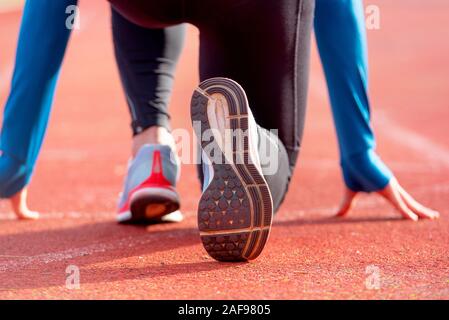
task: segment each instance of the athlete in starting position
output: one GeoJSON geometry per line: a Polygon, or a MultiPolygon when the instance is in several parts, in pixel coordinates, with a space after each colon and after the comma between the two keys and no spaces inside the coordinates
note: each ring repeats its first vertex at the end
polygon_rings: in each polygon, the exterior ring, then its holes
{"type": "MultiPolygon", "coordinates": [[[[187,5],[183,0],[157,1],[130,0],[124,1],[114,0],[112,21],[116,56],[133,120],[133,155],[119,208],[118,221],[125,222],[157,219],[177,210],[180,202],[175,187],[179,169],[169,125],[168,105],[175,67],[183,42],[185,21],[200,28],[201,45],[200,76],[203,81],[192,97],[192,119],[201,143],[203,163],[200,172],[203,188],[198,211],[199,225],[204,247],[217,260],[244,260],[256,258],[263,248],[269,233],[273,212],[277,211],[286,193],[301,141],[306,99],[310,37],[314,5],[314,0],[270,0],[262,3],[253,1],[192,1],[187,5]],[[278,137],[262,128],[278,128],[278,137]]],[[[343,173],[348,188],[339,215],[348,211],[357,192],[378,191],[389,199],[405,217],[412,219],[438,217],[437,213],[420,205],[403,190],[374,152],[374,139],[369,121],[369,106],[366,91],[366,48],[361,1],[339,1],[317,0],[315,31],[329,86],[332,105],[340,146],[343,173]],[[339,37],[329,35],[334,28],[339,28],[339,37]]],[[[31,16],[31,11],[40,9],[30,1],[25,10],[11,94],[5,112],[1,144],[3,155],[0,159],[0,189],[3,197],[12,197],[16,213],[22,217],[36,217],[26,206],[26,188],[43,136],[57,74],[68,37],[68,29],[57,31],[49,46],[58,45],[52,58],[48,52],[50,47],[43,47],[40,59],[44,67],[27,65],[23,55],[34,40],[22,30],[32,29],[42,16],[31,16]],[[27,108],[37,104],[34,115],[23,122],[16,122],[20,108],[27,108]],[[35,89],[36,82],[27,80],[23,70],[47,75],[41,79],[40,89],[35,89]],[[39,98],[30,100],[27,90],[39,98]],[[52,67],[49,73],[45,67],[46,60],[52,67]]]]}

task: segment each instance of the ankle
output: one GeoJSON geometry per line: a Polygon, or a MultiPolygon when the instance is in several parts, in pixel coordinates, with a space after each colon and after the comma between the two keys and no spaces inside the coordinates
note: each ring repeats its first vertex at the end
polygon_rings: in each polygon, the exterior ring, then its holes
{"type": "Polygon", "coordinates": [[[167,145],[171,147],[173,151],[176,151],[175,141],[172,135],[165,127],[157,126],[153,126],[134,136],[132,146],[132,156],[135,157],[141,147],[147,144],[156,144],[167,145]]]}

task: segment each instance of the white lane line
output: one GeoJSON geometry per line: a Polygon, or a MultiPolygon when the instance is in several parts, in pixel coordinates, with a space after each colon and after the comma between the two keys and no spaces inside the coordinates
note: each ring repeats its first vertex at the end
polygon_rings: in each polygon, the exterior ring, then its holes
{"type": "Polygon", "coordinates": [[[399,125],[395,122],[383,112],[377,112],[376,117],[377,123],[382,127],[388,128],[381,132],[399,144],[403,145],[416,152],[422,157],[447,168],[449,168],[449,150],[443,146],[436,143],[430,139],[418,133],[399,125]]]}
{"type": "MultiPolygon", "coordinates": [[[[111,211],[99,212],[80,212],[76,211],[66,212],[57,212],[41,213],[41,221],[48,220],[66,219],[81,220],[88,220],[92,219],[99,220],[115,220],[116,214],[112,209],[111,211]]],[[[16,220],[16,216],[13,212],[9,211],[9,205],[2,205],[0,208],[0,221],[11,220],[16,220]]],[[[192,217],[196,215],[196,212],[183,210],[182,213],[185,217],[192,217]]]]}
{"type": "Polygon", "coordinates": [[[425,194],[429,192],[430,191],[433,193],[449,193],[449,183],[438,183],[440,184],[436,184],[429,186],[418,187],[414,189],[416,193],[420,193],[425,194]]]}
{"type": "Polygon", "coordinates": [[[13,71],[13,63],[9,63],[11,64],[8,64],[0,70],[0,91],[7,90],[5,89],[9,88],[10,83],[13,71]]]}
{"type": "MultiPolygon", "coordinates": [[[[59,212],[41,213],[41,220],[50,219],[76,219],[74,220],[81,219],[111,219],[115,218],[115,213],[112,211],[108,212],[88,213],[83,213],[74,211],[72,212],[59,212]]],[[[14,213],[9,211],[3,212],[0,211],[0,221],[11,220],[16,220],[16,217],[14,213]]]]}
{"type": "MultiPolygon", "coordinates": [[[[405,161],[389,161],[389,166],[396,172],[405,172],[422,173],[426,173],[433,172],[441,166],[431,163],[412,163],[405,161]]],[[[334,169],[339,169],[339,163],[337,158],[309,158],[305,159],[303,158],[299,164],[300,168],[315,169],[325,169],[329,170],[334,169]]]]}
{"type": "Polygon", "coordinates": [[[87,150],[77,149],[58,148],[58,149],[55,148],[51,149],[47,148],[42,151],[40,158],[41,160],[54,161],[62,161],[60,160],[69,161],[75,161],[75,162],[88,160],[89,156],[89,152],[87,150]]]}
{"type": "MultiPolygon", "coordinates": [[[[104,253],[113,250],[128,250],[133,247],[150,245],[160,240],[159,235],[150,233],[138,236],[132,236],[126,237],[106,243],[97,243],[82,247],[64,250],[59,252],[55,252],[40,254],[32,256],[20,256],[5,262],[0,262],[0,272],[14,271],[32,265],[34,266],[38,264],[47,264],[69,260],[81,257],[104,253]]],[[[180,229],[172,231],[176,231],[176,236],[191,235],[191,230],[183,230],[180,229]]]]}
{"type": "Polygon", "coordinates": [[[135,236],[124,238],[108,243],[98,243],[83,247],[70,249],[62,251],[36,255],[32,256],[26,256],[0,263],[0,272],[15,270],[26,267],[30,265],[53,263],[85,256],[101,253],[115,249],[123,249],[150,242],[149,238],[154,241],[151,236],[139,237],[145,239],[139,239],[135,236]]]}

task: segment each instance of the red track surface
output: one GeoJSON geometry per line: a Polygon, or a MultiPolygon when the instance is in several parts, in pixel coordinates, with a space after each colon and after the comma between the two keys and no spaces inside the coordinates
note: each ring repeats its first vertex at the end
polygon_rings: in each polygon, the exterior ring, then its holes
{"type": "MultiPolygon", "coordinates": [[[[165,299],[228,298],[322,299],[343,298],[449,298],[449,219],[447,210],[449,190],[449,143],[447,123],[449,116],[449,29],[447,0],[402,1],[376,0],[381,9],[381,30],[369,31],[373,109],[380,153],[408,189],[420,200],[440,210],[443,215],[439,221],[421,221],[417,223],[399,220],[396,212],[377,196],[364,196],[348,219],[340,220],[330,218],[342,191],[335,140],[321,68],[314,51],[308,118],[303,150],[288,199],[276,219],[269,243],[263,255],[255,262],[238,264],[217,263],[209,258],[201,246],[196,228],[196,203],[200,193],[194,166],[184,166],[180,188],[186,221],[177,225],[151,226],[147,228],[117,225],[114,221],[116,195],[120,190],[130,146],[129,120],[112,53],[108,8],[105,1],[83,1],[81,5],[81,30],[75,33],[66,59],[48,135],[31,188],[31,206],[44,214],[39,222],[20,222],[13,220],[7,202],[0,203],[0,298],[161,298],[165,299]],[[81,290],[70,290],[65,287],[66,267],[71,264],[79,266],[81,273],[81,290]],[[380,268],[380,290],[370,290],[365,287],[366,268],[372,264],[380,268]]],[[[188,105],[192,89],[197,85],[197,32],[192,28],[179,70],[171,109],[175,127],[190,128],[188,105]]],[[[6,98],[20,16],[20,12],[0,14],[0,67],[1,105],[6,98]]]]}

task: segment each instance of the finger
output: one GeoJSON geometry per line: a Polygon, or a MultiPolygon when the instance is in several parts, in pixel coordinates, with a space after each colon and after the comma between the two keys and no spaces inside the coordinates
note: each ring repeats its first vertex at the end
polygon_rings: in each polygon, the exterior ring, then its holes
{"type": "Polygon", "coordinates": [[[400,194],[393,177],[387,186],[383,190],[379,191],[380,196],[381,195],[391,203],[401,214],[405,219],[416,221],[418,220],[418,216],[411,210],[408,207],[403,200],[400,194]]]}
{"type": "Polygon", "coordinates": [[[406,205],[416,214],[421,218],[434,219],[438,218],[440,214],[439,213],[439,212],[426,207],[417,201],[398,183],[397,182],[398,191],[406,205]]]}
{"type": "Polygon", "coordinates": [[[341,217],[346,216],[353,207],[355,205],[355,201],[357,193],[347,188],[346,188],[342,201],[338,210],[337,211],[336,215],[337,217],[341,217]]]}

